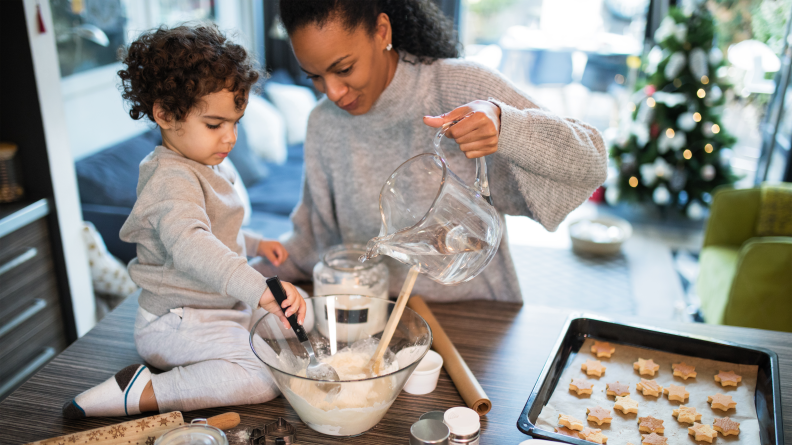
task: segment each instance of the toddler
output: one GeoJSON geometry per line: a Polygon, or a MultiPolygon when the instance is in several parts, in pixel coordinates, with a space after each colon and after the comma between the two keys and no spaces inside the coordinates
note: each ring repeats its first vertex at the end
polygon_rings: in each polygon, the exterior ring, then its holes
{"type": "Polygon", "coordinates": [[[266,402],[279,395],[270,373],[251,351],[248,335],[252,322],[265,313],[257,308],[276,313],[288,329],[286,317],[296,313],[300,324],[305,320],[306,304],[294,285],[283,283],[288,296],[281,309],[266,284],[265,278],[248,265],[246,255],[264,255],[279,265],[288,255],[277,241],[265,241],[257,236],[240,230],[245,210],[232,184],[239,179],[223,161],[236,143],[237,126],[246,109],[248,93],[260,77],[244,48],[227,40],[212,24],[158,29],[144,33],[127,48],[123,61],[126,66],[120,73],[124,97],[131,105],[130,116],[134,119],[148,118],[159,126],[164,141],[141,162],[136,204],[120,232],[121,240],[137,244],[137,256],[128,267],[133,280],[142,288],[134,334],[137,351],[148,363],[166,372],[153,375],[145,365],[132,365],[66,403],[62,410],[66,418],[132,415],[147,411],[190,411],[202,408],[266,402]]]}

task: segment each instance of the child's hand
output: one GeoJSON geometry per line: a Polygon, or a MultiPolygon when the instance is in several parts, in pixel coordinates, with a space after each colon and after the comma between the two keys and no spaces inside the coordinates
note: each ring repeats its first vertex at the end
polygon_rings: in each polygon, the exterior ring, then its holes
{"type": "Polygon", "coordinates": [[[266,241],[262,240],[259,244],[257,253],[264,256],[275,266],[280,266],[288,257],[288,252],[279,241],[266,241]]]}
{"type": "Polygon", "coordinates": [[[298,322],[301,326],[304,321],[306,313],[306,304],[302,296],[292,284],[287,282],[281,282],[288,298],[279,306],[270,289],[266,290],[260,299],[259,305],[266,310],[277,315],[287,329],[292,329],[286,317],[296,313],[298,322]]]}

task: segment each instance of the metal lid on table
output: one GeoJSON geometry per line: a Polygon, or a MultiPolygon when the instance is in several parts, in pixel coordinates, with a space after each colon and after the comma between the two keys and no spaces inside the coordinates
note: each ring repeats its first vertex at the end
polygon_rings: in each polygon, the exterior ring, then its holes
{"type": "Polygon", "coordinates": [[[449,444],[449,429],[442,421],[433,419],[423,419],[413,424],[410,430],[410,445],[445,445],[449,444]]]}

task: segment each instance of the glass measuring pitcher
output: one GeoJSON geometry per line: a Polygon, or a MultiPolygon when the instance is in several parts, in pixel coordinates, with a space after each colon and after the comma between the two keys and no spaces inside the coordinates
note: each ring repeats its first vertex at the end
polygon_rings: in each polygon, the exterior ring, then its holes
{"type": "Polygon", "coordinates": [[[477,178],[473,188],[467,185],[449,169],[439,144],[449,125],[440,130],[435,138],[435,149],[438,154],[422,154],[409,159],[393,172],[383,186],[380,193],[381,229],[379,235],[368,242],[366,255],[360,260],[370,259],[383,253],[411,266],[416,266],[433,280],[446,285],[453,285],[469,281],[479,274],[491,261],[498,249],[503,233],[503,222],[489,199],[484,158],[477,158],[477,178]]]}

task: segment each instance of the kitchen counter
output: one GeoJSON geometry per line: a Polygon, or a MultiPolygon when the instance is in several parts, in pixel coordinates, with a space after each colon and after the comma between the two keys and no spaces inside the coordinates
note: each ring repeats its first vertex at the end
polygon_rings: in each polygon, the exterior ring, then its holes
{"type": "MultiPolygon", "coordinates": [[[[570,311],[506,303],[474,301],[449,304],[430,304],[431,309],[478,379],[493,403],[493,408],[482,420],[481,444],[517,444],[529,438],[517,430],[516,422],[570,311]]],[[[91,418],[77,421],[62,419],[60,406],[67,400],[82,391],[103,381],[125,366],[142,361],[135,349],[132,334],[137,304],[136,298],[130,297],[85,336],[72,345],[0,404],[0,444],[22,443],[101,427],[143,416],[124,418],[91,418]]],[[[185,413],[185,419],[208,417],[230,411],[239,412],[243,426],[260,427],[282,416],[297,428],[297,439],[300,444],[400,444],[409,442],[409,427],[425,412],[463,405],[461,398],[444,370],[435,392],[420,397],[402,392],[379,425],[366,433],[354,438],[335,438],[317,433],[304,426],[283,396],[265,404],[209,409],[185,413]]],[[[660,322],[646,320],[624,319],[631,322],[769,348],[779,355],[785,442],[792,445],[792,334],[734,327],[660,322]]]]}

